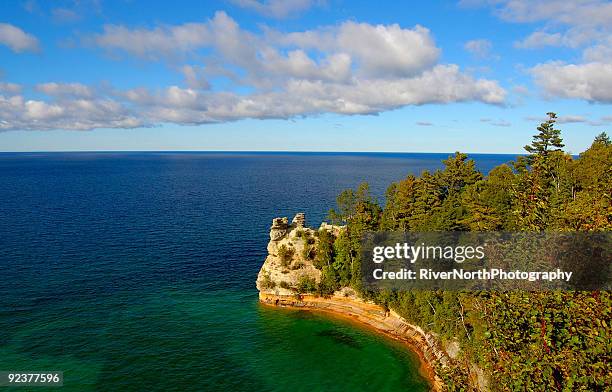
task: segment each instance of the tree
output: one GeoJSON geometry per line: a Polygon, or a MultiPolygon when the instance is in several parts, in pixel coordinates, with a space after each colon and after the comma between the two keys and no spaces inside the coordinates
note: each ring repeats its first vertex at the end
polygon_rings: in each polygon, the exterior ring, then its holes
{"type": "Polygon", "coordinates": [[[607,132],[603,132],[596,136],[595,140],[594,138],[594,143],[603,145],[608,146],[612,144],[612,142],[606,133],[607,132]]]}
{"type": "Polygon", "coordinates": [[[333,249],[334,237],[328,230],[322,229],[319,233],[319,240],[316,253],[314,264],[317,268],[322,269],[323,267],[331,265],[333,258],[333,249]]]}
{"type": "Polygon", "coordinates": [[[557,117],[552,111],[547,113],[549,119],[541,124],[537,129],[539,133],[533,136],[533,140],[531,145],[527,145],[523,148],[531,154],[529,158],[530,164],[536,156],[547,156],[550,151],[560,151],[564,146],[560,134],[561,130],[553,128],[557,117]]]}

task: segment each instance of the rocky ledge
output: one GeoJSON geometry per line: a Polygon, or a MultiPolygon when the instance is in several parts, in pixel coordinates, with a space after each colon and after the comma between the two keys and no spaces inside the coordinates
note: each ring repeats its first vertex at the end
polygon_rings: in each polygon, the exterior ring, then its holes
{"type": "Polygon", "coordinates": [[[336,235],[344,228],[325,223],[317,230],[306,227],[304,214],[297,214],[290,225],[287,218],[274,218],[270,233],[270,241],[268,245],[268,255],[258,275],[257,282],[260,302],[268,305],[308,309],[329,312],[350,318],[409,345],[412,350],[419,354],[423,367],[431,382],[434,390],[443,390],[442,381],[435,369],[446,367],[451,360],[448,354],[439,344],[435,336],[408,322],[392,310],[388,310],[374,303],[362,300],[351,288],[342,288],[330,296],[319,296],[303,293],[301,286],[310,282],[318,285],[322,273],[314,266],[309,252],[316,248],[319,230],[326,230],[336,235]]]}

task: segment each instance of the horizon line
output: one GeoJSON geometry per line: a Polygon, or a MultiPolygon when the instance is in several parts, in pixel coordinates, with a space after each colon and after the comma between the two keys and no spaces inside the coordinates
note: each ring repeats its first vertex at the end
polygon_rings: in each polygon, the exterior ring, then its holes
{"type": "Polygon", "coordinates": [[[343,151],[321,150],[34,150],[6,151],[0,150],[0,154],[38,153],[298,153],[331,154],[454,154],[458,152],[470,155],[486,154],[491,155],[527,155],[526,152],[517,153],[513,152],[467,152],[458,150],[441,152],[413,151],[343,151]]]}

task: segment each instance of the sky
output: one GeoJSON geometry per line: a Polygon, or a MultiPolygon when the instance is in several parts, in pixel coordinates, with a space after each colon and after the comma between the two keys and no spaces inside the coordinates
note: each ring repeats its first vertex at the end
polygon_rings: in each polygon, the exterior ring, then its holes
{"type": "Polygon", "coordinates": [[[299,151],[355,151],[521,153],[548,112],[556,112],[567,152],[578,153],[587,148],[598,133],[610,130],[612,122],[612,2],[599,0],[474,0],[421,2],[316,0],[141,1],[135,0],[12,0],[0,2],[0,151],[156,151],[160,150],[299,151]]]}

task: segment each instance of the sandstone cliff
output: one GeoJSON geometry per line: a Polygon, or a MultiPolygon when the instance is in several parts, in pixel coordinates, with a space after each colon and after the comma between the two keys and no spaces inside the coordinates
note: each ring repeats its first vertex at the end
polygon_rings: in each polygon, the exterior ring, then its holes
{"type": "Polygon", "coordinates": [[[442,390],[442,383],[436,372],[437,367],[446,367],[451,359],[445,350],[440,345],[434,335],[425,332],[419,327],[409,323],[393,311],[389,311],[376,304],[362,300],[351,288],[343,288],[330,296],[322,297],[313,294],[299,293],[301,285],[310,282],[316,284],[320,281],[321,273],[313,264],[311,251],[316,248],[318,241],[318,231],[327,230],[336,235],[344,228],[323,223],[317,231],[306,227],[304,214],[297,214],[290,225],[287,218],[274,218],[270,233],[270,241],[268,245],[268,255],[258,275],[257,282],[260,302],[271,305],[306,308],[330,312],[352,318],[394,338],[408,343],[422,358],[423,365],[430,377],[435,390],[442,390]]]}

